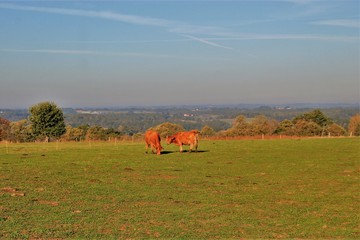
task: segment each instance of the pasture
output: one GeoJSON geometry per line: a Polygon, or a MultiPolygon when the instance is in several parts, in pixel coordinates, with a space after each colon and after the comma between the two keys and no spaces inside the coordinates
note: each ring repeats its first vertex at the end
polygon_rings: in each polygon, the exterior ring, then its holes
{"type": "Polygon", "coordinates": [[[145,154],[145,143],[112,143],[106,142],[86,143],[74,143],[0,144],[0,239],[44,238],[107,239],[169,238],[173,239],[256,238],[343,238],[352,239],[360,237],[359,210],[360,138],[325,138],[323,139],[241,140],[216,141],[200,140],[198,153],[179,153],[178,146],[162,144],[165,149],[163,155],[145,154]]]}

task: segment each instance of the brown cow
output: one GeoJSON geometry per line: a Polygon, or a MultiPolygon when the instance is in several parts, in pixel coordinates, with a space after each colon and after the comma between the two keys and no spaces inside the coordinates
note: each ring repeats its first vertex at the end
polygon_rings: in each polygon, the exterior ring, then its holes
{"type": "Polygon", "coordinates": [[[161,150],[163,149],[160,142],[161,142],[161,138],[159,134],[155,131],[153,130],[150,130],[146,131],[145,135],[146,149],[146,153],[148,153],[148,149],[150,145],[153,153],[155,153],[154,150],[156,150],[157,155],[159,155],[161,154],[161,150]]]}
{"type": "Polygon", "coordinates": [[[174,143],[180,147],[180,152],[183,152],[183,150],[182,146],[185,145],[190,145],[190,153],[192,150],[194,146],[195,148],[195,152],[197,152],[198,142],[198,134],[201,133],[197,130],[190,130],[192,131],[184,132],[179,132],[173,135],[166,138],[168,144],[174,143]]]}

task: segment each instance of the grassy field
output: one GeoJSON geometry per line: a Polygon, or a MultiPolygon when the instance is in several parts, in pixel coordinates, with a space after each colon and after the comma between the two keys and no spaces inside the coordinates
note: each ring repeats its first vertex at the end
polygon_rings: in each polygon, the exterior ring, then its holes
{"type": "Polygon", "coordinates": [[[329,139],[325,139],[200,141],[198,153],[179,153],[178,147],[165,145],[164,155],[145,154],[145,143],[82,143],[0,144],[0,239],[43,238],[97,239],[142,238],[206,239],[221,238],[339,238],[354,239],[360,237],[359,215],[360,157],[360,138],[329,139]]]}

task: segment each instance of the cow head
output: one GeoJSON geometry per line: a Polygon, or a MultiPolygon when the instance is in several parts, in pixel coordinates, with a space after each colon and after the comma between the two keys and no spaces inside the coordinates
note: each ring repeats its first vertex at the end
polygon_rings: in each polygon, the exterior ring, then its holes
{"type": "Polygon", "coordinates": [[[167,136],[166,138],[167,144],[170,144],[174,142],[176,138],[173,136],[167,136]]]}
{"type": "Polygon", "coordinates": [[[162,150],[163,150],[163,148],[160,144],[156,149],[157,151],[157,155],[160,155],[162,150]]]}

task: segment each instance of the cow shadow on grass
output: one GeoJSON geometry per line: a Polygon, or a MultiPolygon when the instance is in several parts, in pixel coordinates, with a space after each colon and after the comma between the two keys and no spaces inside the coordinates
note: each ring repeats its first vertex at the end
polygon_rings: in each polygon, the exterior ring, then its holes
{"type": "MultiPolygon", "coordinates": [[[[191,152],[188,150],[183,150],[182,154],[183,153],[189,153],[193,154],[202,153],[209,152],[209,150],[205,150],[191,151],[191,152]]],[[[161,154],[162,155],[177,153],[180,153],[180,151],[162,151],[161,154]]]]}
{"type": "Polygon", "coordinates": [[[161,155],[163,155],[175,153],[175,151],[161,151],[161,155]]]}

